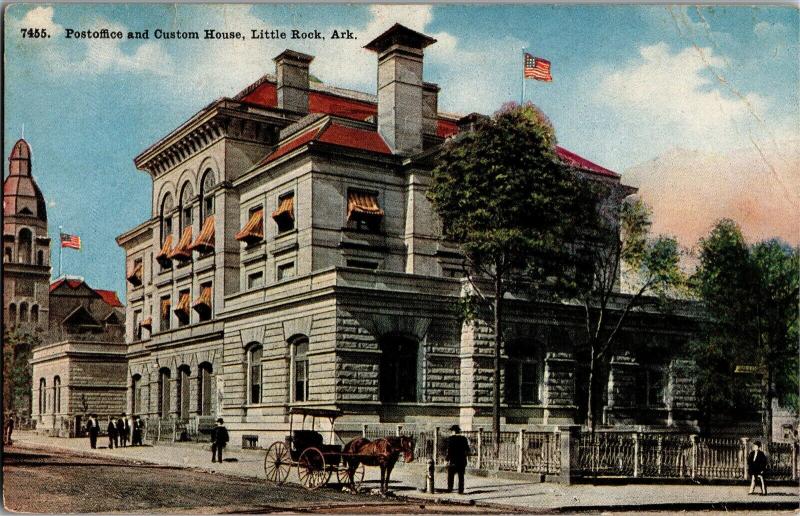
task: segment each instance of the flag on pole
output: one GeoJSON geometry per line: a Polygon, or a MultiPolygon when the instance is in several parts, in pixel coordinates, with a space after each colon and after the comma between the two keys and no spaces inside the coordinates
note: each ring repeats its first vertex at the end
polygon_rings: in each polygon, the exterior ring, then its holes
{"type": "Polygon", "coordinates": [[[78,250],[82,249],[81,248],[81,240],[79,236],[64,233],[60,233],[61,248],[70,248],[78,250]]]}
{"type": "Polygon", "coordinates": [[[541,58],[535,57],[526,52],[524,62],[523,75],[526,79],[531,78],[537,80],[548,82],[552,82],[552,78],[550,70],[551,66],[550,61],[541,58]]]}

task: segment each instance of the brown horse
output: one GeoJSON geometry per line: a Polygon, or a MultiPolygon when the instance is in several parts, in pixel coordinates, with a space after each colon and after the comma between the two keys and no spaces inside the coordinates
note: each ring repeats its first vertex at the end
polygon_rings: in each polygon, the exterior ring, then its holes
{"type": "Polygon", "coordinates": [[[355,472],[361,462],[367,466],[379,466],[381,471],[381,480],[380,489],[382,494],[388,491],[390,475],[401,453],[405,462],[412,462],[414,458],[414,443],[412,437],[400,436],[379,438],[374,441],[361,437],[352,440],[343,447],[343,461],[346,463],[351,490],[355,490],[354,479],[355,472]]]}

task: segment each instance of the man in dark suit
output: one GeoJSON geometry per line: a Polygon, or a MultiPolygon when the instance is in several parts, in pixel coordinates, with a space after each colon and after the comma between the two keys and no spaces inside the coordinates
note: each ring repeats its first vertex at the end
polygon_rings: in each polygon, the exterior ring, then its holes
{"type": "Polygon", "coordinates": [[[447,473],[448,477],[448,487],[447,492],[452,492],[454,481],[454,477],[458,474],[458,494],[464,494],[464,476],[467,463],[467,458],[470,453],[469,443],[466,437],[460,434],[461,431],[459,425],[453,425],[450,429],[452,433],[446,440],[445,444],[446,448],[447,473]]]}
{"type": "Polygon", "coordinates": [[[751,481],[749,494],[754,494],[756,479],[757,477],[760,481],[762,495],[766,495],[767,493],[764,476],[765,471],[767,467],[767,457],[761,449],[761,441],[755,441],[752,446],[751,451],[748,455],[747,460],[748,473],[751,477],[751,481]]]}
{"type": "Polygon", "coordinates": [[[87,422],[87,432],[89,437],[90,443],[90,447],[95,450],[97,445],[97,440],[100,429],[96,414],[91,414],[87,422]]]}
{"type": "Polygon", "coordinates": [[[141,446],[143,443],[143,436],[144,424],[140,417],[141,416],[136,415],[134,419],[132,427],[133,428],[132,439],[132,446],[141,446]]]}
{"type": "Polygon", "coordinates": [[[110,418],[109,423],[107,429],[109,441],[108,449],[112,449],[116,446],[118,446],[118,438],[116,424],[116,418],[110,418]]]}
{"type": "Polygon", "coordinates": [[[222,418],[218,418],[215,427],[211,430],[212,452],[212,462],[222,462],[222,451],[229,440],[229,435],[222,418]]]}
{"type": "Polygon", "coordinates": [[[128,420],[125,413],[122,413],[121,417],[117,420],[116,427],[119,440],[121,447],[127,447],[128,437],[129,439],[130,428],[128,420]]]}

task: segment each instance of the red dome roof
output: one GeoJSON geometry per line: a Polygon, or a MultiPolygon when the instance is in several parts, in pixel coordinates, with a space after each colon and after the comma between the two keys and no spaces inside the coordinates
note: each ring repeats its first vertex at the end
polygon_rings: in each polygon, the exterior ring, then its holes
{"type": "Polygon", "coordinates": [[[9,174],[4,181],[3,190],[3,216],[31,216],[43,221],[47,221],[46,206],[42,193],[31,174],[31,150],[29,145],[24,139],[20,139],[14,145],[9,158],[9,174]]]}

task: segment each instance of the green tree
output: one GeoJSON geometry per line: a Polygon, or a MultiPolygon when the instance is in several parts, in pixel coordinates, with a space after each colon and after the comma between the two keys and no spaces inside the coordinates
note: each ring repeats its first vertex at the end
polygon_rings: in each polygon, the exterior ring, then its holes
{"type": "Polygon", "coordinates": [[[692,280],[694,290],[703,303],[710,322],[703,336],[694,346],[701,372],[698,393],[702,410],[710,417],[723,413],[740,413],[746,408],[744,396],[735,387],[736,365],[752,365],[761,375],[761,420],[764,437],[770,440],[772,424],[772,402],[776,397],[781,404],[797,410],[798,326],[798,275],[800,271],[800,252],[777,240],[768,240],[751,246],[746,242],[738,225],[729,218],[717,222],[709,236],[700,240],[700,264],[692,280]]]}
{"type": "Polygon", "coordinates": [[[29,408],[32,385],[32,367],[30,363],[33,347],[39,344],[42,340],[37,335],[16,330],[5,329],[3,340],[3,406],[4,412],[10,410],[29,413],[29,408]]]}
{"type": "Polygon", "coordinates": [[[500,395],[500,359],[503,336],[504,294],[521,286],[532,291],[545,284],[556,285],[559,272],[559,260],[572,243],[584,208],[578,202],[585,187],[578,173],[562,164],[556,153],[556,139],[552,125],[539,109],[529,103],[521,106],[509,103],[492,117],[480,120],[474,128],[445,143],[437,159],[428,196],[441,220],[444,237],[458,244],[465,257],[465,269],[472,286],[472,293],[464,307],[468,318],[476,315],[489,323],[494,331],[493,427],[496,449],[499,449],[500,395]],[[491,280],[491,292],[484,294],[477,278],[491,280]]]}
{"type": "Polygon", "coordinates": [[[586,425],[594,431],[600,408],[600,387],[606,384],[600,373],[607,371],[623,326],[630,313],[655,300],[661,307],[665,307],[670,295],[677,293],[684,287],[685,279],[680,267],[681,252],[676,239],[665,236],[650,237],[651,211],[641,200],[625,196],[627,192],[623,187],[601,187],[598,213],[584,243],[576,253],[578,280],[576,284],[577,296],[584,308],[587,350],[589,363],[588,394],[586,413],[586,425]],[[622,296],[620,289],[623,275],[630,291],[622,296]]]}

